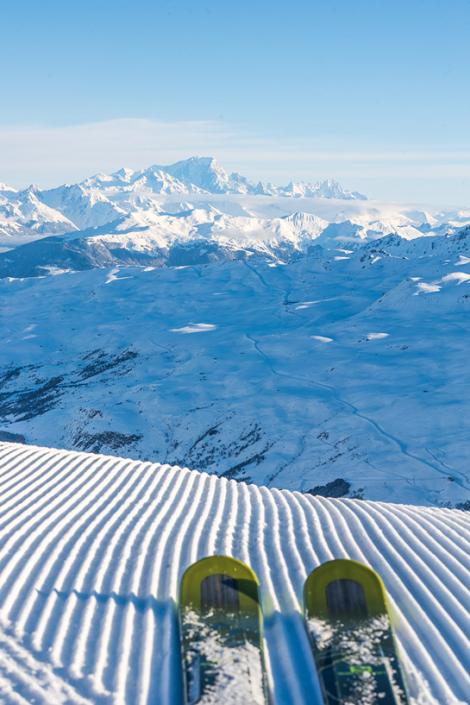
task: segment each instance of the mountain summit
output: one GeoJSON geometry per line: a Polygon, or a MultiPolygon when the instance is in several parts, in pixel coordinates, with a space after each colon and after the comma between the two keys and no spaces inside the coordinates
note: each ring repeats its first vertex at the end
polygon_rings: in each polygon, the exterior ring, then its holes
{"type": "Polygon", "coordinates": [[[99,174],[86,180],[82,184],[103,189],[118,188],[147,188],[156,193],[180,193],[243,194],[294,197],[314,197],[347,200],[366,200],[366,196],[358,192],[345,189],[337,181],[329,179],[313,183],[309,182],[291,182],[284,186],[277,186],[270,183],[257,182],[256,184],[237,172],[228,173],[213,157],[195,156],[169,165],[154,165],[138,171],[122,168],[110,175],[99,174]]]}

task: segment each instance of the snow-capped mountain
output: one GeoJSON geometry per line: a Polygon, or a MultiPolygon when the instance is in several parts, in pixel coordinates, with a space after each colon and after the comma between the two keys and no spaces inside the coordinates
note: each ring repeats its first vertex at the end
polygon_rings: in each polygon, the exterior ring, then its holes
{"type": "MultiPolygon", "coordinates": [[[[271,187],[271,192],[273,195],[286,196],[291,196],[297,198],[322,198],[344,200],[367,200],[366,196],[356,191],[350,191],[345,189],[335,180],[328,179],[314,183],[304,182],[290,182],[287,186],[281,187],[271,187]]],[[[270,191],[264,191],[265,193],[270,191]]]]}
{"type": "Polygon", "coordinates": [[[88,188],[84,185],[66,185],[58,188],[44,191],[40,193],[41,200],[50,207],[64,214],[69,221],[73,222],[77,229],[100,226],[115,220],[120,216],[125,215],[126,211],[114,203],[96,188],[88,188]]]}
{"type": "Polygon", "coordinates": [[[146,210],[158,213],[165,204],[165,199],[177,196],[183,201],[190,197],[208,198],[262,195],[272,197],[310,197],[330,199],[356,199],[360,195],[343,189],[337,182],[327,181],[315,185],[307,184],[291,184],[286,187],[278,187],[268,184],[254,184],[238,173],[229,174],[211,157],[193,157],[170,165],[156,165],[137,171],[123,168],[111,174],[97,174],[78,184],[67,184],[54,188],[42,190],[34,186],[20,192],[5,184],[0,183],[0,247],[8,248],[20,243],[54,234],[97,227],[116,221],[120,216],[131,215],[137,211],[146,210]]]}
{"type": "Polygon", "coordinates": [[[0,183],[0,195],[10,195],[17,192],[17,189],[14,188],[5,183],[1,182],[0,183]]]}
{"type": "Polygon", "coordinates": [[[157,248],[167,250],[177,243],[186,247],[189,242],[203,240],[210,248],[263,250],[282,249],[306,250],[315,238],[324,246],[359,245],[364,241],[377,239],[389,234],[398,234],[406,239],[454,232],[470,221],[470,211],[460,210],[446,211],[385,204],[368,201],[357,192],[348,191],[332,180],[315,183],[292,182],[285,186],[252,182],[237,173],[228,174],[212,157],[193,157],[168,166],[156,165],[137,171],[124,168],[110,174],[98,173],[77,184],[69,184],[45,190],[34,187],[19,192],[3,184],[0,190],[0,249],[10,249],[20,244],[51,236],[64,235],[68,243],[72,232],[79,249],[88,248],[91,243],[77,243],[80,238],[106,238],[105,247],[112,240],[114,249],[121,249],[117,237],[126,230],[123,247],[127,255],[136,249],[148,252],[157,248]]]}
{"type": "MultiPolygon", "coordinates": [[[[356,248],[367,242],[379,240],[385,236],[392,235],[406,241],[426,238],[433,240],[437,232],[453,232],[455,228],[439,226],[424,235],[419,226],[402,213],[383,213],[383,220],[377,220],[377,212],[356,212],[353,218],[333,223],[313,213],[299,211],[274,217],[266,217],[250,212],[251,206],[239,208],[240,214],[229,204],[218,201],[219,209],[206,202],[193,204],[179,202],[175,212],[169,212],[160,205],[156,208],[136,205],[130,213],[123,213],[121,207],[107,213],[115,219],[102,225],[68,233],[60,236],[43,238],[19,248],[0,254],[0,276],[35,276],[50,268],[82,269],[125,264],[160,266],[193,264],[257,256],[273,262],[287,261],[308,252],[310,248],[319,245],[330,251],[339,247],[356,248]],[[234,212],[229,214],[220,208],[234,212]]],[[[99,200],[96,205],[107,211],[107,204],[99,200]]]]}
{"type": "Polygon", "coordinates": [[[122,169],[109,176],[98,175],[85,181],[83,185],[98,186],[105,189],[127,186],[134,190],[146,188],[156,193],[191,193],[264,195],[294,197],[315,197],[348,200],[366,200],[366,196],[343,188],[337,181],[331,179],[314,183],[302,182],[291,182],[285,186],[276,186],[270,183],[259,182],[255,184],[237,172],[228,173],[213,157],[192,157],[170,165],[155,165],[139,171],[133,171],[129,169],[122,169]]]}
{"type": "Polygon", "coordinates": [[[168,166],[161,166],[161,170],[166,172],[188,186],[196,186],[203,191],[216,194],[231,193],[243,194],[250,193],[255,193],[255,187],[244,177],[237,173],[228,174],[212,157],[193,157],[168,166]]]}
{"type": "Polygon", "coordinates": [[[26,242],[56,233],[62,233],[77,230],[77,226],[61,211],[47,205],[40,197],[40,192],[36,187],[32,186],[22,191],[16,191],[2,185],[0,192],[0,246],[12,247],[23,242],[26,242]]]}

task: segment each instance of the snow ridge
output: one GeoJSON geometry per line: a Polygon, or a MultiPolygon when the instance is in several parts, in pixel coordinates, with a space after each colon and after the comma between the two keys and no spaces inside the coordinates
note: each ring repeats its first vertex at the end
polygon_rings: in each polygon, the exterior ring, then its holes
{"type": "Polygon", "coordinates": [[[130,705],[171,705],[180,701],[181,687],[175,606],[181,574],[194,560],[217,552],[232,555],[250,564],[259,576],[265,619],[265,638],[274,705],[320,703],[318,686],[300,613],[303,582],[314,566],[332,558],[349,557],[369,564],[382,575],[393,605],[395,628],[413,702],[446,705],[469,702],[468,610],[470,567],[468,559],[469,515],[457,510],[421,508],[355,500],[336,500],[248,485],[180,468],[95,455],[0,443],[0,617],[5,633],[0,642],[0,692],[5,703],[28,703],[29,674],[39,667],[43,676],[34,695],[40,705],[67,702],[130,705]]]}

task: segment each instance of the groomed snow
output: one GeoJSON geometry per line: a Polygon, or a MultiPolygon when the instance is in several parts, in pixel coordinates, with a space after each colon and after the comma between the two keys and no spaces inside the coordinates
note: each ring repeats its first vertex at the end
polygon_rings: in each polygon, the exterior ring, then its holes
{"type": "Polygon", "coordinates": [[[348,557],[368,563],[382,576],[393,604],[394,624],[414,705],[446,705],[470,702],[468,631],[470,522],[467,513],[456,510],[415,507],[356,500],[328,499],[240,483],[185,469],[106,456],[0,443],[0,624],[0,702],[15,705],[37,704],[174,705],[182,701],[175,606],[181,574],[196,559],[218,553],[232,555],[251,565],[259,577],[265,620],[266,651],[274,705],[302,705],[320,703],[310,650],[300,614],[303,582],[316,565],[333,558],[348,557]]]}

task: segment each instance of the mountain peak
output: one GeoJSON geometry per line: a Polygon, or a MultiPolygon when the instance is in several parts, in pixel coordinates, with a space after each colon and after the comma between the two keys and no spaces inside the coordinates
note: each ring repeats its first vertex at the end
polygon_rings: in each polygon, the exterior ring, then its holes
{"type": "Polygon", "coordinates": [[[213,156],[196,155],[167,165],[155,164],[138,171],[123,167],[110,175],[98,174],[85,180],[82,185],[88,188],[111,189],[122,188],[134,190],[142,189],[156,193],[192,193],[256,195],[275,196],[328,198],[344,200],[366,200],[366,196],[354,191],[350,191],[342,187],[340,183],[334,179],[327,179],[313,183],[302,181],[291,181],[285,186],[277,186],[269,182],[253,182],[237,172],[228,173],[213,156]]]}
{"type": "Polygon", "coordinates": [[[0,193],[8,193],[12,194],[13,193],[17,193],[17,189],[14,188],[5,183],[1,182],[0,183],[0,193]]]}
{"type": "Polygon", "coordinates": [[[227,173],[217,162],[213,157],[201,156],[195,156],[180,161],[168,166],[158,167],[184,183],[190,183],[205,191],[212,193],[224,193],[229,190],[231,178],[227,173]]]}
{"type": "Polygon", "coordinates": [[[356,191],[351,191],[344,189],[338,181],[333,179],[326,179],[314,183],[302,181],[297,182],[291,181],[284,187],[277,189],[279,195],[285,195],[297,197],[306,197],[323,198],[343,200],[367,200],[366,196],[356,191]]]}

